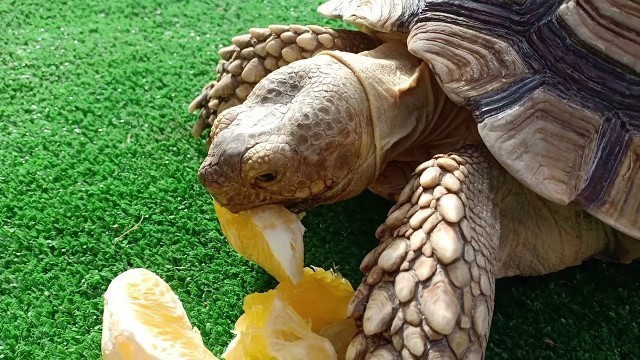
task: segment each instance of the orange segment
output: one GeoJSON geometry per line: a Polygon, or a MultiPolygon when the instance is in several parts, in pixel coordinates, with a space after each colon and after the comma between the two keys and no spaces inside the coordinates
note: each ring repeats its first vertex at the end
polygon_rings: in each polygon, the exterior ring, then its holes
{"type": "Polygon", "coordinates": [[[230,244],[240,255],[256,263],[281,282],[285,281],[298,282],[302,277],[304,258],[303,234],[304,228],[297,216],[282,206],[276,205],[268,205],[235,214],[214,202],[215,210],[223,232],[230,244]]]}
{"type": "Polygon", "coordinates": [[[279,293],[285,302],[289,303],[300,316],[304,319],[309,319],[312,324],[312,330],[317,333],[321,331],[326,326],[339,321],[345,318],[347,307],[354,293],[353,288],[349,282],[338,274],[330,270],[304,268],[303,276],[301,281],[295,285],[290,282],[283,282],[278,285],[275,290],[279,293]]]}
{"type": "Polygon", "coordinates": [[[343,359],[349,342],[357,330],[353,319],[345,319],[346,308],[354,292],[349,282],[334,272],[316,269],[305,268],[301,281],[296,284],[289,282],[282,283],[269,292],[251,294],[245,297],[243,307],[245,312],[236,323],[234,332],[236,336],[222,357],[228,360],[253,359],[299,359],[320,360],[343,359]]]}
{"type": "Polygon", "coordinates": [[[112,360],[150,359],[159,360],[215,360],[215,356],[205,347],[197,329],[192,326],[180,301],[168,285],[156,275],[146,269],[131,269],[121,274],[110,283],[104,298],[104,310],[102,340],[102,349],[103,359],[112,360]]]}

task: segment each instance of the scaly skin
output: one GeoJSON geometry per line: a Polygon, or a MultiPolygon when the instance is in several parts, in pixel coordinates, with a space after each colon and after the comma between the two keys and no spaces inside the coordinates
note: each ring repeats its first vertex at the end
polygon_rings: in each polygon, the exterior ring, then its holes
{"type": "Polygon", "coordinates": [[[480,142],[470,112],[450,102],[425,65],[407,52],[405,43],[390,41],[373,50],[358,55],[327,51],[278,69],[260,81],[243,104],[223,111],[215,120],[210,151],[200,170],[200,179],[209,192],[233,212],[273,203],[283,204],[295,211],[348,198],[369,187],[398,201],[376,234],[382,243],[362,261],[361,269],[366,275],[348,310],[362,328],[348,349],[347,359],[482,359],[488,339],[493,306],[495,277],[543,274],[578,264],[595,255],[620,255],[626,262],[640,256],[640,250],[626,238],[575,206],[560,206],[543,199],[520,184],[499,165],[480,142]],[[415,168],[416,161],[433,158],[415,168]]]}
{"type": "Polygon", "coordinates": [[[198,121],[194,124],[193,135],[198,138],[206,128],[216,127],[215,121],[218,114],[245,101],[257,83],[271,72],[298,60],[309,58],[323,50],[335,50],[351,52],[359,52],[372,49],[379,45],[378,40],[359,31],[340,30],[314,25],[305,26],[299,25],[272,25],[267,28],[251,28],[247,34],[237,36],[232,39],[233,44],[218,51],[221,59],[216,68],[216,79],[205,86],[198,97],[191,102],[189,111],[201,110],[198,121]]]}
{"type": "Polygon", "coordinates": [[[360,267],[366,276],[349,306],[349,315],[357,320],[363,330],[352,340],[346,359],[364,359],[367,354],[378,355],[382,359],[482,359],[487,344],[494,302],[495,278],[503,276],[544,274],[575,265],[592,256],[612,252],[617,236],[612,229],[575,206],[560,206],[542,198],[520,184],[503,169],[482,145],[464,147],[446,155],[438,155],[418,167],[385,221],[376,232],[381,244],[366,256],[360,267]]]}

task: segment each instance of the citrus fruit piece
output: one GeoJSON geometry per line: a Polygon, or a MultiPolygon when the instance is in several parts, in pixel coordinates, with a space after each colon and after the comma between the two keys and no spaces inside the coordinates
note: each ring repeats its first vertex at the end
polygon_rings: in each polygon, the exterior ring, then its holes
{"type": "Polygon", "coordinates": [[[245,299],[244,306],[245,313],[236,322],[236,337],[222,356],[227,360],[246,360],[279,359],[302,360],[334,360],[338,358],[330,341],[312,332],[310,324],[305,322],[295,311],[291,306],[282,300],[278,293],[272,290],[266,293],[249,294],[245,299]]]}
{"type": "Polygon", "coordinates": [[[134,359],[157,360],[212,360],[217,359],[204,345],[198,330],[192,326],[180,301],[166,282],[150,271],[143,269],[131,269],[117,276],[110,284],[104,296],[104,309],[102,339],[102,350],[103,360],[130,360],[134,359]]]}
{"type": "Polygon", "coordinates": [[[303,319],[311,321],[312,325],[312,331],[318,333],[327,326],[346,318],[346,311],[349,303],[354,293],[353,288],[349,282],[337,273],[331,270],[324,270],[320,268],[310,268],[308,267],[303,269],[303,275],[301,281],[296,284],[289,282],[283,282],[277,285],[275,289],[281,296],[283,300],[291,305],[294,309],[303,319]]]}
{"type": "Polygon", "coordinates": [[[304,262],[304,252],[303,237],[304,229],[297,215],[291,212],[281,205],[267,205],[235,214],[214,202],[215,210],[223,232],[232,247],[243,257],[256,263],[280,282],[290,281],[296,284],[302,277],[304,262]]]}
{"type": "Polygon", "coordinates": [[[301,281],[296,284],[289,282],[281,283],[273,290],[263,293],[256,293],[245,296],[243,307],[245,312],[236,322],[234,332],[236,336],[223,355],[226,360],[254,359],[297,359],[322,360],[343,359],[348,345],[356,330],[355,322],[351,319],[345,319],[347,306],[354,292],[348,281],[332,271],[305,268],[301,281]]]}

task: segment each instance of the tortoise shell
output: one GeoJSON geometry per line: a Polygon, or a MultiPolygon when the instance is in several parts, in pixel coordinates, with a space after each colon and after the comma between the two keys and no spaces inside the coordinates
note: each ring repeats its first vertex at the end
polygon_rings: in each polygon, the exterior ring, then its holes
{"type": "Polygon", "coordinates": [[[407,42],[410,51],[428,63],[447,95],[458,104],[471,108],[486,146],[500,163],[519,181],[543,197],[560,204],[575,203],[615,228],[640,239],[640,3],[632,0],[398,0],[331,0],[318,9],[323,15],[341,18],[350,23],[379,32],[400,32],[408,35],[407,42]]]}

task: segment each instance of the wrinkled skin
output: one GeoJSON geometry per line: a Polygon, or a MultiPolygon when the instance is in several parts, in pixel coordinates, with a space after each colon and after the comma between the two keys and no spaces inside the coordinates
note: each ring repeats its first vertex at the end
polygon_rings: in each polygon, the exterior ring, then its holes
{"type": "Polygon", "coordinates": [[[212,144],[199,172],[200,181],[220,204],[235,212],[265,204],[283,204],[298,212],[320,204],[334,202],[358,194],[372,181],[374,174],[365,167],[371,156],[371,139],[368,104],[357,78],[342,65],[327,57],[316,57],[312,59],[297,62],[274,72],[258,84],[245,102],[220,114],[212,130],[212,144]]]}

